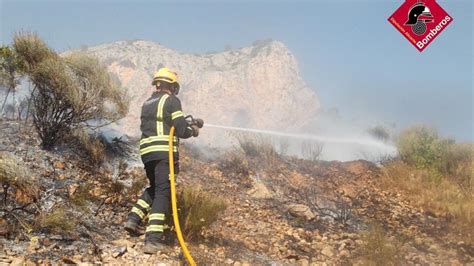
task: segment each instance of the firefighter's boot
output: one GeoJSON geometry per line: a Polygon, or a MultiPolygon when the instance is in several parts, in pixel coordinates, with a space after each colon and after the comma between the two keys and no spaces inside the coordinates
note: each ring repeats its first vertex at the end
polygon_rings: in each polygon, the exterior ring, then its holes
{"type": "Polygon", "coordinates": [[[159,242],[145,241],[145,246],[144,244],[143,252],[146,254],[154,254],[165,249],[166,247],[165,245],[159,242]]]}
{"type": "Polygon", "coordinates": [[[141,234],[140,223],[132,219],[128,219],[126,223],[125,224],[124,228],[130,235],[134,236],[138,236],[141,234]]]}
{"type": "Polygon", "coordinates": [[[164,245],[170,246],[172,247],[176,245],[176,234],[174,230],[168,229],[170,230],[165,230],[162,241],[164,245]]]}

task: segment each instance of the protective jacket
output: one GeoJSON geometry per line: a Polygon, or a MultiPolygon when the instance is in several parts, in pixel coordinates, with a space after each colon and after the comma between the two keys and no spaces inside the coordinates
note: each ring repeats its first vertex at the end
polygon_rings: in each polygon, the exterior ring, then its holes
{"type": "Polygon", "coordinates": [[[168,143],[171,125],[175,127],[175,135],[173,145],[174,159],[179,161],[179,138],[187,138],[191,137],[193,132],[191,127],[189,127],[184,117],[181,107],[181,102],[175,95],[171,95],[164,92],[156,92],[153,93],[149,99],[143,104],[141,114],[141,124],[140,126],[142,134],[140,142],[140,155],[144,164],[151,161],[168,159],[169,146],[168,143]]]}

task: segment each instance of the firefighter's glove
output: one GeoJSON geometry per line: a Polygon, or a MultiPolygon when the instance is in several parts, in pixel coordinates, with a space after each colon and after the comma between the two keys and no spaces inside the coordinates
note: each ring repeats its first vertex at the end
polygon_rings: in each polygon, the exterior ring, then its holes
{"type": "Polygon", "coordinates": [[[198,118],[194,119],[194,124],[197,125],[198,128],[202,128],[204,124],[204,121],[202,119],[198,118]]]}
{"type": "Polygon", "coordinates": [[[198,137],[199,133],[199,127],[197,125],[193,125],[191,126],[192,132],[192,136],[194,137],[198,137]]]}

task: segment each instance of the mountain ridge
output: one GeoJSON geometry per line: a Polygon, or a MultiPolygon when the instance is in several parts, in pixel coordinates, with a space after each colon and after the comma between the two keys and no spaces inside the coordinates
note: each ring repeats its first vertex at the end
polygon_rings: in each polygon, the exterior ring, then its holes
{"type": "Polygon", "coordinates": [[[205,54],[182,53],[154,42],[142,40],[118,41],[80,49],[71,50],[62,54],[66,55],[74,51],[81,51],[97,56],[101,62],[107,66],[108,70],[116,76],[131,98],[131,106],[128,115],[117,125],[126,133],[133,136],[138,136],[140,107],[153,90],[150,84],[153,74],[158,68],[166,66],[178,72],[182,89],[179,95],[183,103],[184,112],[203,118],[211,123],[247,127],[296,131],[308,126],[306,117],[313,117],[319,113],[320,103],[315,91],[308,86],[300,76],[296,59],[288,48],[283,43],[276,41],[258,41],[247,47],[231,49],[220,52],[205,54]],[[284,129],[277,125],[282,123],[286,124],[284,129]]]}

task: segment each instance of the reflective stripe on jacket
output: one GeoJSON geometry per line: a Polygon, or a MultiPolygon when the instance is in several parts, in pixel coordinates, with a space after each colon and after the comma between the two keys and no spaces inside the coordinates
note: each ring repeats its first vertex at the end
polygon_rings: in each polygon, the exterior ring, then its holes
{"type": "Polygon", "coordinates": [[[154,92],[148,100],[143,104],[141,114],[141,123],[140,127],[142,134],[140,142],[140,155],[144,163],[154,160],[168,159],[168,153],[169,149],[168,140],[171,126],[175,126],[175,133],[173,150],[175,159],[179,160],[179,153],[178,149],[179,143],[179,138],[188,138],[192,136],[192,129],[188,127],[183,114],[180,101],[176,96],[168,94],[164,92],[154,92]]]}

